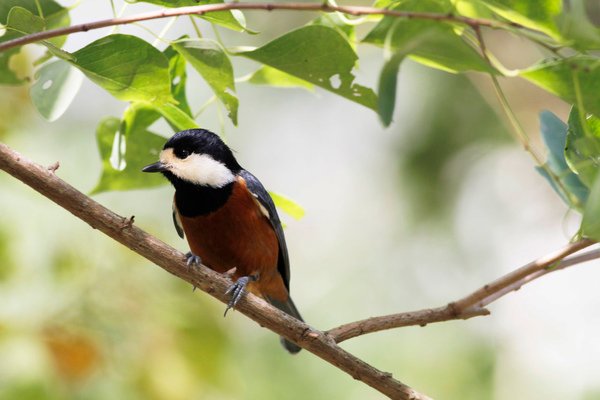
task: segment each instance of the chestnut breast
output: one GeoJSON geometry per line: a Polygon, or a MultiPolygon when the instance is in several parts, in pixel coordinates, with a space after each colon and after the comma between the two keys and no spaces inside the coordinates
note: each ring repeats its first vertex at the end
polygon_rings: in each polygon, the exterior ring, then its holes
{"type": "Polygon", "coordinates": [[[201,257],[203,264],[216,271],[222,273],[236,267],[235,277],[254,275],[262,276],[277,269],[279,247],[276,235],[267,217],[263,214],[257,201],[249,191],[243,178],[238,177],[233,186],[231,195],[223,206],[208,214],[191,217],[180,216],[183,228],[192,252],[201,257]]]}

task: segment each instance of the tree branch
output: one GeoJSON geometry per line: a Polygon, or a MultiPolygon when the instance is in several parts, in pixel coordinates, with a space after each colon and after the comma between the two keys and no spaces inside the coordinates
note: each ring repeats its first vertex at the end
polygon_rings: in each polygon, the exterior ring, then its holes
{"type": "Polygon", "coordinates": [[[394,328],[419,325],[424,326],[430,323],[461,319],[467,319],[477,316],[487,315],[491,313],[484,307],[513,291],[520,289],[523,285],[541,277],[551,272],[557,271],[573,265],[600,258],[600,249],[595,250],[566,259],[567,256],[596,243],[595,241],[588,239],[583,239],[570,244],[555,252],[531,262],[520,268],[505,275],[462,298],[445,306],[384,316],[374,317],[342,325],[326,332],[337,343],[366,334],[394,328]]]}
{"type": "Polygon", "coordinates": [[[459,15],[395,10],[358,6],[345,6],[331,5],[327,3],[238,3],[205,4],[204,5],[166,9],[124,17],[103,20],[29,34],[0,44],[0,51],[4,51],[15,47],[77,32],[86,32],[92,30],[111,26],[129,24],[144,21],[184,15],[202,15],[213,12],[232,10],[264,10],[269,11],[276,10],[315,11],[328,13],[337,12],[356,16],[365,15],[384,15],[403,18],[454,22],[468,25],[472,27],[483,26],[493,28],[521,27],[521,25],[511,22],[504,22],[486,19],[465,17],[459,15]]]}
{"type": "MultiPolygon", "coordinates": [[[[30,161],[0,142],[0,168],[31,187],[90,225],[174,275],[190,283],[205,292],[225,303],[230,299],[224,294],[230,283],[227,278],[203,266],[196,268],[187,268],[183,254],[142,230],[133,224],[133,218],[124,218],[114,213],[74,188],[56,176],[54,168],[46,168],[30,161]]],[[[392,374],[380,371],[339,347],[328,335],[278,310],[256,296],[248,293],[235,308],[262,326],[298,344],[305,349],[339,368],[354,378],[363,382],[391,398],[408,400],[429,399],[408,386],[393,378],[392,374]]]]}

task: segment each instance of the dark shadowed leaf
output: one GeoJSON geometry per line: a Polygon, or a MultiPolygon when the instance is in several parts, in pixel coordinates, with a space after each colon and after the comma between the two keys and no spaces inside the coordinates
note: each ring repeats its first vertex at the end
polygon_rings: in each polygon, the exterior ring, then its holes
{"type": "Polygon", "coordinates": [[[82,74],[65,60],[57,60],[41,67],[36,74],[36,81],[31,87],[30,94],[33,104],[43,117],[50,121],[56,120],[63,114],[71,103],[80,88],[82,81],[82,74]]]}
{"type": "Polygon", "coordinates": [[[357,55],[344,37],[334,29],[324,26],[310,25],[288,33],[255,50],[240,52],[238,54],[282,71],[302,79],[374,110],[377,110],[377,97],[371,89],[358,84],[354,83],[355,76],[352,72],[357,60],[357,55]]]}

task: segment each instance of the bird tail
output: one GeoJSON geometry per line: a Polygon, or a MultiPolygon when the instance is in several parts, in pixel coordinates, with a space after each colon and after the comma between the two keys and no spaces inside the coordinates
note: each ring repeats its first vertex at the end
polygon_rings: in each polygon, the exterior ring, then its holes
{"type": "MultiPolygon", "coordinates": [[[[267,296],[267,301],[275,307],[291,316],[295,317],[299,320],[304,322],[300,314],[292,300],[288,295],[288,300],[284,302],[268,297],[267,296]]],[[[301,347],[289,341],[283,337],[280,337],[280,341],[283,346],[289,353],[294,354],[298,353],[301,349],[301,347]]]]}

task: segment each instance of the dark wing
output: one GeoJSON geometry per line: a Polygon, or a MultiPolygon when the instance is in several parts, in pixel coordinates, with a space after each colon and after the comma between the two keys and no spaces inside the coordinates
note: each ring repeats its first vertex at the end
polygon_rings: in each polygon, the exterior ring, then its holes
{"type": "Polygon", "coordinates": [[[175,198],[174,198],[172,206],[172,214],[173,222],[175,226],[175,228],[179,236],[183,239],[184,237],[184,232],[182,224],[179,215],[175,202],[175,198]]]}
{"type": "Polygon", "coordinates": [[[282,226],[273,201],[267,191],[258,179],[248,171],[242,170],[239,175],[246,181],[246,185],[248,189],[256,198],[268,213],[268,217],[277,237],[279,245],[279,249],[278,270],[282,277],[289,294],[290,269],[288,252],[282,226]]]}

